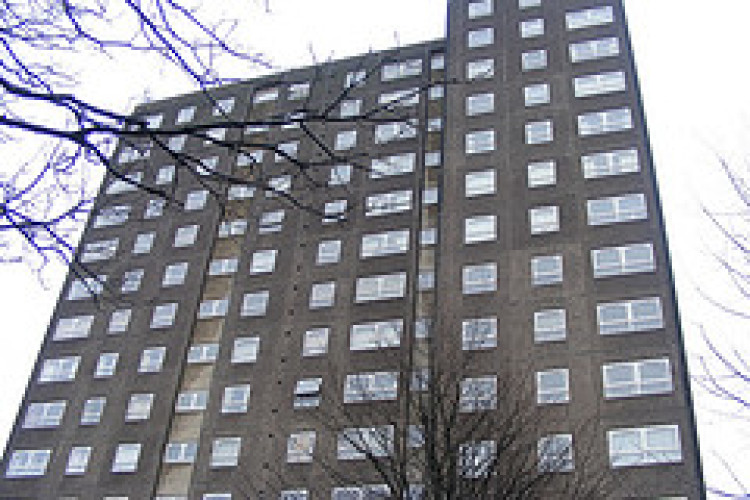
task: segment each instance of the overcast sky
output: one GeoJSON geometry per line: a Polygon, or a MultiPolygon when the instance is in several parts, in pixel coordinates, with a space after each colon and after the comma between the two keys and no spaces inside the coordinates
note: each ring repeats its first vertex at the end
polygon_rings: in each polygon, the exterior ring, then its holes
{"type": "MultiPolygon", "coordinates": [[[[655,158],[686,335],[692,360],[702,352],[697,327],[703,323],[708,334],[724,345],[736,345],[750,355],[749,324],[731,320],[707,306],[694,287],[699,284],[723,301],[727,283],[722,280],[710,252],[720,251],[700,210],[701,202],[721,211],[737,210],[728,200],[716,156],[724,156],[747,171],[748,150],[746,137],[750,137],[750,74],[746,52],[750,44],[750,1],[746,0],[625,0],[655,158]]],[[[261,0],[224,0],[215,8],[247,15],[243,28],[249,48],[264,53],[279,69],[310,64],[316,59],[337,58],[441,37],[445,27],[445,0],[270,0],[271,13],[263,12],[261,0]]],[[[10,430],[64,276],[63,268],[48,268],[40,278],[21,265],[0,266],[0,314],[6,340],[0,353],[0,441],[4,440],[10,430]]],[[[716,455],[722,455],[735,466],[740,477],[750,478],[750,417],[743,422],[717,410],[713,401],[699,396],[698,405],[702,448],[708,480],[729,484],[716,455]]],[[[143,82],[151,82],[153,96],[170,96],[186,90],[163,76],[159,68],[113,60],[110,67],[100,67],[80,75],[86,91],[93,99],[126,107],[141,94],[143,82]]]]}

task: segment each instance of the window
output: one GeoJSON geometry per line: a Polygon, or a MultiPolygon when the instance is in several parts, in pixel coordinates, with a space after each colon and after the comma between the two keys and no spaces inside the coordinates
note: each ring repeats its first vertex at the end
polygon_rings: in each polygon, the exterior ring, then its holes
{"type": "Polygon", "coordinates": [[[568,472],[574,469],[572,434],[556,434],[543,437],[538,441],[538,470],[541,472],[568,472]]]}
{"type": "Polygon", "coordinates": [[[412,173],[414,170],[416,159],[415,153],[405,153],[372,160],[370,172],[370,178],[375,179],[412,173]]]}
{"type": "Polygon", "coordinates": [[[240,315],[252,317],[263,316],[266,314],[269,298],[269,291],[261,291],[259,292],[248,293],[243,296],[243,301],[240,315]]]}
{"type": "Polygon", "coordinates": [[[257,89],[253,97],[253,102],[255,105],[264,103],[278,100],[279,92],[277,88],[269,88],[265,89],[257,89]]]}
{"type": "Polygon", "coordinates": [[[495,470],[496,442],[491,440],[476,442],[462,444],[459,449],[459,468],[460,472],[463,477],[475,479],[484,477],[491,473],[495,470]]]}
{"type": "Polygon", "coordinates": [[[54,428],[59,426],[61,422],[65,412],[67,401],[62,400],[58,401],[32,403],[28,405],[25,415],[22,427],[26,429],[54,428]]]}
{"type": "Polygon", "coordinates": [[[350,100],[345,100],[341,101],[340,108],[340,118],[348,118],[357,116],[361,113],[362,99],[352,99],[350,100]]]}
{"type": "Polygon", "coordinates": [[[483,376],[485,377],[467,378],[461,381],[459,407],[462,412],[470,412],[495,409],[497,404],[497,380],[496,376],[483,376]]]}
{"type": "Polygon", "coordinates": [[[345,215],[347,208],[347,199],[337,200],[325,203],[324,208],[324,216],[322,220],[322,224],[327,224],[342,221],[346,219],[345,215]]]}
{"type": "Polygon", "coordinates": [[[360,256],[363,259],[380,256],[384,256],[398,254],[407,252],[409,248],[409,240],[410,234],[408,229],[402,229],[370,234],[366,234],[362,236],[360,256]]]}
{"type": "Polygon", "coordinates": [[[528,122],[525,126],[525,142],[529,145],[533,145],[547,143],[551,142],[553,139],[553,124],[551,120],[544,120],[542,121],[528,122]]]}
{"type": "Polygon", "coordinates": [[[393,400],[397,398],[398,380],[398,372],[371,372],[367,373],[351,374],[346,377],[344,392],[344,403],[375,401],[382,400],[393,400]]]}
{"type": "Polygon", "coordinates": [[[632,129],[633,125],[631,110],[627,108],[621,108],[595,112],[579,115],[577,119],[579,135],[583,137],[617,132],[632,129]]]}
{"type": "Polygon", "coordinates": [[[299,145],[299,141],[290,141],[292,142],[281,143],[276,145],[275,161],[280,162],[288,160],[297,158],[298,151],[299,145]]]}
{"type": "Polygon", "coordinates": [[[219,351],[219,343],[202,343],[200,344],[195,344],[190,346],[187,356],[187,360],[188,364],[193,364],[212,363],[217,359],[219,351]]]}
{"type": "Polygon", "coordinates": [[[336,487],[332,489],[332,500],[377,500],[390,498],[391,493],[389,487],[384,484],[374,484],[372,485],[336,487]]]}
{"type": "Polygon", "coordinates": [[[176,303],[169,303],[156,306],[153,311],[151,322],[151,329],[166,328],[172,326],[176,316],[178,304],[176,303]]]}
{"type": "Polygon", "coordinates": [[[355,302],[358,303],[399,298],[404,297],[406,286],[406,272],[395,273],[357,278],[356,287],[356,295],[355,302]]]}
{"type": "Polygon", "coordinates": [[[208,401],[208,390],[198,390],[196,391],[186,391],[178,393],[175,408],[176,413],[184,413],[202,411],[206,409],[208,401]]]}
{"type": "Polygon", "coordinates": [[[105,285],[107,277],[106,275],[100,275],[96,276],[88,276],[81,279],[77,279],[71,282],[66,299],[69,300],[78,300],[90,298],[93,296],[101,295],[105,285]]]}
{"type": "Polygon", "coordinates": [[[466,65],[466,80],[489,79],[493,78],[495,73],[494,67],[495,59],[480,59],[482,60],[469,61],[466,65]]]}
{"type": "Polygon", "coordinates": [[[93,224],[94,228],[108,227],[120,225],[124,224],[128,219],[131,211],[131,207],[127,205],[123,205],[119,206],[111,206],[100,209],[99,213],[95,218],[93,224]]]}
{"type": "Polygon", "coordinates": [[[670,393],[673,389],[670,362],[666,357],[661,359],[648,359],[629,362],[622,362],[605,364],[602,368],[604,391],[604,396],[609,399],[670,393]]]}
{"type": "Polygon", "coordinates": [[[228,194],[228,200],[242,200],[249,199],[253,197],[255,193],[255,186],[239,185],[233,185],[229,187],[228,194]]]}
{"type": "Polygon", "coordinates": [[[287,441],[287,454],[286,459],[287,463],[308,463],[312,462],[316,439],[316,431],[300,431],[291,434],[287,441]]]}
{"type": "Polygon", "coordinates": [[[140,254],[147,254],[151,252],[155,238],[155,232],[151,232],[149,233],[142,233],[137,235],[134,242],[132,253],[137,255],[140,254]]]}
{"type": "Polygon", "coordinates": [[[437,228],[428,228],[420,231],[419,240],[421,246],[431,246],[437,244],[437,228]]]}
{"type": "Polygon", "coordinates": [[[239,337],[234,340],[231,358],[231,363],[235,364],[246,363],[252,363],[256,362],[260,346],[260,337],[239,337]]]}
{"type": "Polygon", "coordinates": [[[551,404],[566,403],[570,400],[569,377],[569,369],[553,369],[536,373],[537,389],[537,404],[551,404]]]}
{"type": "Polygon", "coordinates": [[[445,55],[441,53],[436,54],[432,55],[430,62],[431,70],[445,70],[445,55]]]}
{"type": "Polygon", "coordinates": [[[521,67],[523,71],[529,71],[547,68],[547,51],[544,49],[538,49],[536,50],[529,51],[521,53],[521,67]]]}
{"type": "Polygon", "coordinates": [[[205,130],[205,134],[204,145],[209,146],[216,144],[218,142],[223,141],[226,135],[226,128],[213,128],[205,130]]]}
{"type": "Polygon", "coordinates": [[[587,211],[588,225],[593,226],[607,225],[612,224],[643,220],[648,217],[645,195],[640,193],[639,193],[589,200],[587,202],[587,211]]]}
{"type": "Polygon", "coordinates": [[[569,49],[570,58],[571,62],[576,63],[588,61],[608,57],[619,55],[619,40],[615,37],[606,38],[584,41],[570,44],[569,49]]]}
{"type": "Polygon", "coordinates": [[[77,447],[72,447],[69,453],[65,471],[65,475],[80,475],[85,474],[91,454],[92,447],[88,446],[75,446],[77,447]]]}
{"type": "Polygon", "coordinates": [[[217,438],[213,440],[211,457],[210,462],[210,467],[232,467],[238,465],[239,455],[241,447],[241,437],[225,437],[223,438],[217,438]]]}
{"type": "Polygon", "coordinates": [[[383,144],[397,140],[411,139],[417,136],[418,123],[416,119],[407,119],[403,121],[384,123],[376,125],[375,132],[375,144],[383,144]]]}
{"type": "Polygon", "coordinates": [[[566,329],[566,313],[564,309],[546,309],[544,310],[536,311],[533,318],[534,326],[534,341],[538,343],[544,342],[561,341],[566,339],[567,332],[566,329]]]}
{"type": "Polygon", "coordinates": [[[290,175],[283,175],[285,176],[274,177],[268,180],[266,188],[266,196],[269,198],[274,198],[279,195],[283,194],[287,194],[290,192],[292,184],[292,179],[290,175]]]}
{"type": "Polygon", "coordinates": [[[86,400],[83,406],[80,419],[80,425],[95,425],[99,423],[106,403],[106,397],[94,397],[86,400]]]}
{"type": "Polygon", "coordinates": [[[17,450],[13,451],[6,470],[5,477],[10,478],[43,476],[46,472],[46,470],[52,451],[48,449],[35,449],[33,450],[17,450]]]}
{"type": "Polygon", "coordinates": [[[138,393],[130,395],[130,397],[125,417],[126,422],[143,421],[149,419],[154,398],[154,394],[150,393],[138,393]]]}
{"type": "Polygon", "coordinates": [[[358,87],[366,83],[367,75],[368,77],[366,70],[361,70],[349,71],[346,76],[344,88],[349,88],[358,87]]]}
{"type": "Polygon", "coordinates": [[[607,247],[599,249],[595,249],[591,251],[591,259],[595,279],[625,274],[629,274],[647,272],[653,272],[655,268],[653,246],[651,243],[641,243],[628,245],[617,247],[607,247]]]}
{"type": "Polygon", "coordinates": [[[491,15],[493,12],[493,0],[471,0],[468,5],[468,19],[474,19],[491,15]]]}
{"type": "Polygon", "coordinates": [[[352,166],[349,164],[343,164],[339,165],[335,165],[331,167],[329,180],[328,183],[329,186],[333,186],[346,185],[350,183],[351,179],[352,166]]]}
{"type": "Polygon", "coordinates": [[[599,331],[602,335],[640,332],[663,328],[663,312],[660,298],[655,297],[618,302],[603,303],[597,304],[597,315],[599,331]]]}
{"type": "Polygon", "coordinates": [[[180,263],[171,264],[165,267],[162,283],[163,287],[183,285],[188,269],[188,262],[178,262],[180,263]]]}
{"type": "Polygon", "coordinates": [[[462,293],[465,295],[477,294],[489,292],[494,292],[497,288],[497,264],[494,262],[480,264],[468,265],[463,266],[462,273],[462,293]]]}
{"type": "Polygon", "coordinates": [[[161,217],[163,214],[164,208],[166,205],[166,200],[162,199],[152,199],[148,201],[144,214],[144,219],[151,219],[161,217]]]}
{"type": "Polygon", "coordinates": [[[350,332],[350,350],[355,351],[375,350],[383,348],[398,347],[403,333],[404,324],[402,319],[389,320],[356,324],[352,325],[350,332]]]}
{"type": "Polygon", "coordinates": [[[497,317],[476,318],[463,320],[462,325],[462,349],[468,351],[495,348],[497,345],[497,317]]]}
{"type": "Polygon", "coordinates": [[[192,225],[178,228],[175,234],[174,243],[175,248],[190,246],[194,244],[196,240],[198,232],[199,226],[197,225],[192,225]]]}
{"type": "Polygon", "coordinates": [[[682,456],[679,432],[679,427],[675,425],[656,425],[639,428],[621,428],[608,431],[607,435],[610,463],[611,467],[622,467],[677,463],[682,461],[682,456]]]}
{"type": "Polygon", "coordinates": [[[327,353],[328,341],[330,328],[314,328],[306,331],[304,335],[302,356],[305,357],[319,356],[327,353]]]}
{"type": "Polygon", "coordinates": [[[283,229],[283,222],[285,214],[284,210],[275,210],[277,211],[266,212],[262,213],[259,220],[258,234],[268,234],[278,232],[283,229]]]}
{"type": "Polygon", "coordinates": [[[392,454],[393,449],[394,429],[392,425],[382,425],[384,426],[353,428],[347,428],[339,433],[337,443],[337,458],[340,460],[361,460],[371,457],[386,457],[392,454]]]}
{"type": "Polygon", "coordinates": [[[336,283],[333,281],[329,282],[321,283],[316,283],[312,285],[309,301],[309,305],[310,309],[316,309],[330,307],[334,306],[335,299],[336,283]]]}
{"type": "Polygon", "coordinates": [[[130,191],[134,191],[138,188],[137,184],[142,182],[143,176],[143,172],[134,172],[130,173],[124,174],[124,179],[113,179],[106,190],[106,194],[112,195],[130,191]]]}
{"type": "Polygon", "coordinates": [[[56,341],[84,338],[89,336],[94,319],[94,315],[83,315],[67,318],[62,318],[58,320],[53,334],[52,339],[56,341]]]}
{"type": "Polygon", "coordinates": [[[308,490],[304,489],[299,489],[295,490],[287,490],[281,491],[280,495],[279,500],[308,500],[309,498],[308,494],[308,490]]]}
{"type": "Polygon", "coordinates": [[[276,259],[278,252],[275,248],[268,250],[261,250],[257,251],[253,254],[250,269],[250,274],[253,275],[269,273],[274,272],[276,259]]]}
{"type": "Polygon", "coordinates": [[[142,279],[145,273],[144,269],[136,269],[134,270],[128,271],[123,274],[121,289],[121,293],[131,293],[139,290],[141,285],[142,279]]]}
{"type": "Polygon", "coordinates": [[[625,73],[622,71],[618,71],[577,77],[573,79],[575,97],[581,98],[600,95],[622,91],[626,89],[625,73]]]}
{"type": "Polygon", "coordinates": [[[494,43],[494,29],[490,27],[486,27],[468,31],[467,36],[467,46],[470,48],[477,48],[490,45],[494,43]]]}
{"type": "Polygon", "coordinates": [[[116,334],[121,333],[127,331],[129,324],[132,312],[130,309],[122,309],[120,310],[116,310],[112,312],[110,318],[108,326],[108,334],[116,334]]]}
{"type": "Polygon", "coordinates": [[[537,286],[557,284],[562,282],[563,278],[563,260],[561,255],[552,255],[550,256],[540,256],[531,258],[531,275],[532,285],[537,286]]]}
{"type": "Polygon", "coordinates": [[[408,88],[410,89],[399,90],[381,94],[377,102],[388,109],[399,107],[405,107],[418,104],[420,99],[420,88],[408,88]]]}
{"type": "Polygon", "coordinates": [[[481,131],[468,132],[465,137],[465,150],[466,154],[473,154],[489,152],[495,150],[495,130],[483,130],[481,131]]]}
{"type": "Polygon", "coordinates": [[[155,182],[157,185],[168,184],[172,183],[174,180],[176,169],[174,165],[167,165],[159,168],[156,175],[155,182]]]}
{"type": "Polygon", "coordinates": [[[466,116],[474,116],[487,113],[490,113],[494,111],[494,93],[489,93],[475,94],[466,97],[466,116]]]}
{"type": "Polygon", "coordinates": [[[119,357],[119,353],[99,353],[98,361],[94,373],[94,378],[107,378],[113,376],[115,373],[117,364],[119,357]]]}
{"type": "Polygon", "coordinates": [[[536,7],[541,5],[542,0],[518,0],[518,5],[519,9],[523,10],[529,8],[536,7]]]}
{"type": "Polygon", "coordinates": [[[534,84],[524,87],[524,101],[526,108],[549,103],[551,93],[549,84],[545,83],[534,84]]]}
{"type": "Polygon", "coordinates": [[[556,182],[556,165],[555,161],[550,160],[546,161],[528,163],[528,187],[533,188],[554,185],[556,182]]]}
{"type": "Polygon", "coordinates": [[[112,258],[116,254],[119,241],[116,237],[109,240],[102,240],[95,242],[85,244],[80,257],[81,263],[87,263],[105,260],[112,258]]]}
{"type": "Polygon", "coordinates": [[[386,64],[382,65],[382,81],[389,81],[402,78],[417,76],[421,74],[422,70],[422,59],[413,59],[405,61],[386,64]]]}
{"type": "Polygon", "coordinates": [[[190,464],[194,462],[197,454],[197,442],[193,441],[189,442],[171,442],[166,444],[164,454],[164,463],[173,464],[190,464]]]}
{"type": "Polygon", "coordinates": [[[432,100],[442,99],[444,96],[445,92],[444,87],[436,85],[429,88],[428,95],[429,99],[432,100]]]}
{"type": "Polygon", "coordinates": [[[209,264],[209,275],[214,276],[220,276],[233,274],[237,271],[238,265],[238,260],[235,256],[235,258],[230,258],[218,259],[212,260],[209,264]]]}
{"type": "Polygon", "coordinates": [[[478,215],[464,219],[464,244],[471,244],[496,240],[497,235],[496,222],[496,216],[492,215],[478,215]]]}
{"type": "Polygon", "coordinates": [[[356,146],[357,138],[357,134],[356,130],[349,130],[343,131],[337,133],[335,140],[334,147],[335,150],[339,151],[352,149],[356,146]]]}
{"type": "Polygon", "coordinates": [[[219,226],[218,235],[219,238],[228,238],[228,237],[244,235],[247,229],[247,220],[243,219],[236,219],[229,221],[222,221],[219,226]]]}
{"type": "Polygon", "coordinates": [[[247,152],[242,152],[238,154],[236,161],[237,166],[240,167],[254,166],[262,163],[266,151],[258,149],[247,152]]]}
{"type": "Polygon", "coordinates": [[[567,12],[565,17],[566,23],[567,30],[574,30],[612,23],[614,20],[614,14],[612,6],[601,6],[577,11],[567,12]]]}
{"type": "Polygon", "coordinates": [[[155,373],[160,371],[162,367],[166,353],[166,347],[161,346],[159,347],[148,348],[144,349],[141,355],[138,371],[140,373],[155,373]]]}
{"type": "Polygon", "coordinates": [[[196,191],[192,191],[187,194],[186,199],[184,206],[185,210],[191,211],[195,210],[199,210],[204,208],[208,197],[208,190],[198,190],[196,191]]]}
{"type": "Polygon", "coordinates": [[[318,407],[320,403],[322,379],[321,377],[313,378],[298,380],[295,387],[293,407],[297,409],[318,407]]]}
{"type": "Polygon", "coordinates": [[[213,116],[222,116],[231,113],[234,107],[235,101],[235,97],[227,97],[229,98],[220,99],[216,100],[215,105],[212,112],[213,116]]]}
{"type": "Polygon", "coordinates": [[[557,206],[543,206],[529,209],[529,213],[530,231],[532,235],[535,235],[559,231],[560,226],[559,207],[557,206]]]}
{"type": "Polygon", "coordinates": [[[538,37],[543,35],[545,30],[545,26],[544,19],[540,18],[535,18],[522,21],[519,24],[519,30],[521,38],[531,38],[538,37]]]}
{"type": "Polygon", "coordinates": [[[340,262],[341,252],[341,240],[327,240],[319,242],[318,247],[316,261],[316,265],[334,264],[340,262]]]}
{"type": "Polygon", "coordinates": [[[167,149],[172,152],[179,152],[183,149],[187,139],[187,136],[183,134],[183,135],[174,136],[170,137],[167,143],[167,149]]]}
{"type": "Polygon", "coordinates": [[[246,413],[248,408],[248,402],[250,394],[250,384],[240,384],[242,385],[229,386],[225,387],[223,396],[221,412],[225,414],[246,413]]]}
{"type": "Polygon", "coordinates": [[[141,443],[128,443],[126,444],[119,444],[116,449],[114,459],[112,464],[111,471],[115,473],[127,473],[134,472],[137,470],[141,448],[141,443]]]}
{"type": "Polygon", "coordinates": [[[581,165],[585,179],[593,179],[611,176],[623,175],[640,171],[638,153],[636,149],[615,150],[581,156],[581,165]]]}
{"type": "Polygon", "coordinates": [[[216,172],[218,165],[219,156],[214,156],[210,157],[201,159],[199,163],[195,169],[197,173],[201,176],[206,176],[211,175],[216,172]]]}
{"type": "Polygon", "coordinates": [[[496,173],[494,169],[488,169],[490,170],[485,170],[467,173],[465,177],[465,197],[470,198],[488,194],[494,194],[496,190],[496,173]]]}
{"type": "Polygon", "coordinates": [[[53,359],[46,359],[43,363],[37,381],[40,383],[72,381],[75,378],[80,361],[80,356],[69,356],[53,359]]]}
{"type": "Polygon", "coordinates": [[[386,215],[407,211],[411,209],[412,199],[412,190],[402,190],[371,195],[366,198],[365,216],[370,217],[386,215]]]}
{"type": "Polygon", "coordinates": [[[288,100],[298,100],[303,99],[309,96],[311,86],[310,82],[302,82],[300,83],[294,83],[289,85],[288,90],[288,100]]]}

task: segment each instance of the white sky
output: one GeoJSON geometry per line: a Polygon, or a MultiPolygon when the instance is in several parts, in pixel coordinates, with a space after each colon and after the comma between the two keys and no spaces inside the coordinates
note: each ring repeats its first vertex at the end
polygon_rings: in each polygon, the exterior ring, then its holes
{"type": "MultiPolygon", "coordinates": [[[[625,0],[660,184],[686,336],[692,358],[703,351],[697,336],[697,325],[704,324],[710,336],[725,345],[734,345],[750,356],[749,324],[733,321],[707,306],[695,289],[697,283],[724,301],[726,287],[709,250],[719,250],[700,211],[701,201],[719,210],[732,210],[717,162],[717,154],[727,157],[747,171],[748,149],[744,140],[750,131],[750,71],[745,49],[750,46],[750,0],[713,0],[709,3],[695,0],[625,0]]],[[[217,3],[228,12],[242,12],[246,18],[242,30],[251,49],[265,53],[280,68],[312,64],[311,49],[319,60],[342,57],[440,37],[445,29],[445,0],[270,0],[272,11],[268,15],[259,8],[260,0],[228,0],[217,3]]],[[[0,441],[8,435],[55,303],[65,269],[47,269],[41,279],[22,265],[0,266],[0,312],[6,340],[0,355],[0,441]]],[[[715,411],[715,402],[700,396],[698,403],[702,450],[708,482],[728,483],[715,454],[720,454],[735,467],[739,477],[750,478],[750,414],[746,413],[744,422],[715,411]]],[[[89,95],[99,101],[125,107],[142,93],[143,82],[149,82],[154,96],[169,96],[185,91],[158,68],[118,61],[81,75],[89,95]]]]}

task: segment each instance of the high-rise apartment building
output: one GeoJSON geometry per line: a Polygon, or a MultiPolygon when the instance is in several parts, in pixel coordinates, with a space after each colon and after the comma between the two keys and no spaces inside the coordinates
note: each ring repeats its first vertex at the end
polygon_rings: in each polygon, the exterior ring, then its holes
{"type": "Polygon", "coordinates": [[[321,481],[315,458],[324,456],[332,467],[357,467],[356,454],[313,414],[328,405],[377,416],[381,406],[395,403],[409,383],[398,370],[408,350],[416,371],[428,365],[417,353],[432,344],[436,356],[455,360],[491,399],[499,370],[523,373],[537,410],[554,425],[548,438],[570,443],[576,457],[576,429],[566,423],[593,418],[594,452],[624,498],[704,498],[695,428],[668,253],[637,80],[621,0],[450,0],[446,39],[286,72],[213,90],[213,103],[201,93],[145,104],[136,111],[156,127],[207,124],[207,139],[178,135],[168,138],[169,149],[190,153],[209,175],[196,177],[178,168],[165,149],[119,146],[116,158],[133,179],[160,188],[174,186],[180,208],[118,179],[106,178],[77,256],[97,280],[69,275],[3,457],[0,498],[71,499],[188,499],[221,500],[260,497],[249,485],[283,481],[284,498],[382,498],[382,489],[338,481],[324,494],[304,494],[321,481]],[[301,125],[307,110],[329,108],[331,120],[301,125]],[[249,185],[222,185],[216,197],[214,172],[248,180],[249,185]],[[250,184],[262,177],[273,190],[255,189],[250,184]],[[239,150],[221,146],[224,141],[246,144],[239,150]],[[320,210],[298,209],[290,199],[320,210]],[[308,176],[325,186],[311,189],[308,176]]]}

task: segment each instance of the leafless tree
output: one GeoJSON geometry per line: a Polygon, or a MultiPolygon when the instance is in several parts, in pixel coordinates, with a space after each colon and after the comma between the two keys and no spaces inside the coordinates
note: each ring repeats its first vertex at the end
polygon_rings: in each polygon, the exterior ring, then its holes
{"type": "Polygon", "coordinates": [[[288,467],[271,470],[271,479],[262,483],[238,469],[233,485],[241,497],[292,500],[311,498],[423,499],[440,500],[477,498],[513,500],[546,498],[603,500],[612,497],[616,490],[613,478],[594,446],[596,432],[590,422],[564,423],[547,421],[531,396],[522,374],[470,376],[467,367],[454,368],[441,364],[425,369],[403,369],[396,373],[402,382],[398,397],[391,401],[363,404],[374,399],[371,385],[363,383],[360,389],[348,382],[344,402],[336,405],[337,394],[324,394],[320,408],[314,410],[320,431],[296,433],[289,437],[287,456],[288,467]],[[300,462],[315,469],[307,478],[314,477],[314,481],[302,484],[290,469],[300,462]],[[332,448],[322,447],[320,433],[335,439],[332,448]],[[559,432],[566,424],[571,426],[567,431],[559,432]]]}
{"type": "MultiPolygon", "coordinates": [[[[2,45],[0,141],[8,151],[26,145],[37,151],[20,165],[15,165],[0,180],[3,195],[0,206],[0,259],[9,260],[27,259],[40,268],[55,260],[71,265],[78,276],[96,282],[96,276],[75,260],[77,235],[93,206],[96,180],[101,172],[179,207],[184,201],[176,198],[179,179],[198,179],[220,203],[228,185],[245,185],[276,192],[298,208],[321,212],[321,207],[311,206],[302,199],[271,185],[258,167],[244,176],[226,174],[201,163],[201,159],[174,146],[185,137],[197,138],[214,148],[240,154],[260,149],[284,157],[291,166],[291,173],[304,182],[306,189],[324,189],[327,184],[318,172],[325,167],[344,161],[360,168],[370,168],[366,158],[335,152],[322,138],[323,125],[335,121],[378,123],[397,120],[410,128],[414,114],[396,102],[374,107],[344,118],[335,113],[350,89],[322,105],[312,106],[308,100],[301,100],[295,113],[250,120],[232,120],[216,98],[215,87],[249,76],[225,77],[226,67],[256,68],[269,66],[266,57],[243,50],[232,42],[236,22],[205,18],[202,11],[181,0],[82,0],[74,3],[68,0],[10,0],[0,6],[3,17],[2,45]],[[64,65],[65,55],[88,54],[114,58],[135,54],[147,61],[156,61],[172,68],[170,75],[186,79],[215,109],[216,122],[173,125],[103,106],[79,94],[75,77],[64,65]],[[242,133],[247,127],[297,126],[320,153],[315,160],[298,158],[276,143],[249,138],[242,133]],[[166,188],[132,177],[128,163],[144,159],[157,150],[166,154],[177,167],[177,182],[166,188]],[[218,121],[227,135],[215,135],[218,121]]],[[[379,72],[381,62],[367,69],[366,79],[379,72]]],[[[415,90],[424,93],[426,85],[415,90]]]]}
{"type": "MultiPolygon", "coordinates": [[[[718,163],[722,179],[726,181],[726,195],[722,200],[724,206],[720,209],[706,204],[702,205],[703,213],[718,237],[712,239],[715,245],[709,248],[713,261],[717,264],[726,284],[718,294],[709,287],[699,286],[699,292],[708,304],[714,308],[711,326],[699,325],[699,331],[704,346],[697,357],[697,365],[693,378],[711,403],[711,411],[737,422],[750,423],[750,356],[747,351],[747,340],[733,335],[728,335],[729,331],[737,334],[736,327],[750,319],[747,305],[750,300],[750,182],[747,166],[738,166],[720,157],[718,163]]],[[[709,492],[720,498],[750,498],[750,483],[736,471],[736,463],[727,457],[717,456],[727,474],[728,481],[723,485],[709,485],[709,492]]]]}

